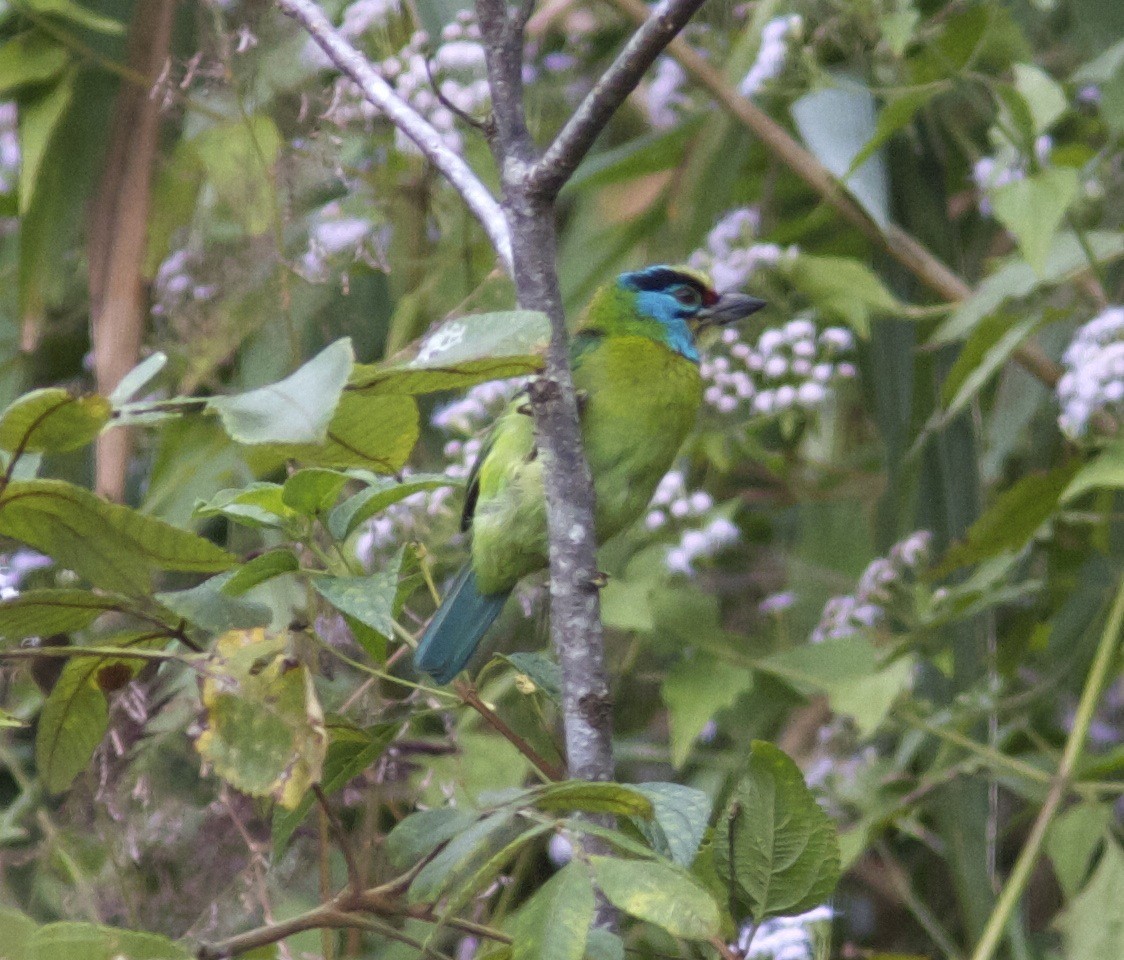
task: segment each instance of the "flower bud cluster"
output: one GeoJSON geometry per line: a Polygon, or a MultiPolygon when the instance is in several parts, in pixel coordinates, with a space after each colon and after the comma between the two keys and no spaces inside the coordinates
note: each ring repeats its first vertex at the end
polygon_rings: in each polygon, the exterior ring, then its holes
{"type": "Polygon", "coordinates": [[[929,561],[933,535],[927,531],[916,531],[895,545],[887,556],[876,559],[869,564],[860,578],[855,593],[833,597],[826,603],[819,623],[809,638],[813,644],[830,639],[840,639],[852,636],[883,621],[894,598],[895,589],[917,573],[929,561]]]}
{"type": "Polygon", "coordinates": [[[817,954],[814,924],[830,924],[834,913],[829,906],[824,905],[802,914],[768,919],[756,927],[750,923],[742,929],[740,939],[731,947],[746,960],[814,960],[817,954]]]}
{"type": "Polygon", "coordinates": [[[786,259],[794,258],[797,254],[796,247],[783,248],[775,244],[755,242],[760,229],[760,213],[754,208],[737,208],[725,214],[708,234],[704,248],[697,251],[690,257],[690,265],[709,274],[719,292],[741,289],[758,269],[774,267],[786,259]]]}
{"type": "Polygon", "coordinates": [[[1107,414],[1119,420],[1124,418],[1124,306],[1113,306],[1106,309],[1079,329],[1063,355],[1063,361],[1066,371],[1058,383],[1057,390],[1061,411],[1058,422],[1061,430],[1075,440],[1087,435],[1097,414],[1107,414]]]}
{"type": "Polygon", "coordinates": [[[789,40],[799,39],[803,29],[803,19],[797,14],[775,18],[767,22],[762,30],[761,41],[755,61],[739,85],[739,91],[743,96],[752,97],[761,90],[765,83],[779,76],[783,70],[788,54],[789,40]]]}
{"type": "Polygon", "coordinates": [[[700,367],[704,385],[704,401],[720,413],[730,414],[742,409],[757,415],[770,416],[794,410],[814,411],[828,402],[838,384],[857,376],[857,369],[850,359],[855,343],[853,335],[844,328],[831,327],[820,332],[808,318],[797,318],[778,328],[765,329],[754,344],[746,343],[738,330],[731,328],[723,331],[721,343],[725,349],[703,360],[700,367]]]}
{"type": "Polygon", "coordinates": [[[702,558],[713,556],[738,539],[739,531],[733,523],[724,517],[708,516],[714,505],[712,497],[703,490],[688,490],[682,470],[673,469],[662,478],[653,496],[644,524],[649,531],[672,529],[679,533],[679,541],[668,550],[665,561],[670,572],[689,576],[695,573],[695,562],[702,558]]]}
{"type": "Polygon", "coordinates": [[[657,61],[654,74],[644,93],[643,101],[647,110],[649,121],[654,128],[661,130],[671,128],[678,122],[680,109],[690,103],[685,91],[686,73],[676,60],[668,56],[663,56],[657,61]]]}

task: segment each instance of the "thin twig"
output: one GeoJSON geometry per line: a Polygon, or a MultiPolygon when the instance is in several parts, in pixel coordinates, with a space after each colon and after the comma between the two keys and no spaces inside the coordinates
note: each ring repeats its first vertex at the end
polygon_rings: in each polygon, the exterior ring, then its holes
{"type": "Polygon", "coordinates": [[[508,272],[512,269],[511,241],[508,226],[500,206],[482,182],[462,158],[446,146],[439,132],[404,100],[396,92],[376,71],[370,62],[335,29],[317,3],[312,0],[276,0],[280,9],[303,26],[333,64],[356,85],[365,98],[388,118],[393,125],[409,138],[455,189],[482,225],[508,272]]]}
{"type": "MultiPolygon", "coordinates": [[[[780,125],[728,83],[721,73],[680,38],[668,44],[668,51],[694,80],[707,89],[725,111],[759,138],[765,146],[822,198],[824,202],[854,226],[872,242],[947,302],[956,303],[969,298],[974,293],[968,284],[906,231],[894,224],[881,227],[850,197],[842,183],[780,125]]],[[[1061,366],[1035,344],[1023,343],[1012,355],[1028,371],[1051,389],[1055,387],[1063,372],[1061,366]]],[[[648,19],[648,9],[641,0],[610,0],[614,5],[638,24],[648,19]]]]}
{"type": "Polygon", "coordinates": [[[1119,650],[1124,622],[1124,579],[1119,586],[1084,687],[1053,783],[970,960],[991,960],[1000,945],[1010,919],[1020,900],[1039,857],[1048,830],[1063,800],[1070,788],[1073,775],[1082,755],[1089,729],[1108,675],[1119,650]]]}
{"type": "Polygon", "coordinates": [[[544,777],[551,781],[557,781],[565,778],[565,772],[539,755],[531,745],[519,734],[510,727],[498,714],[482,701],[474,687],[463,681],[455,681],[454,688],[465,704],[476,710],[485,721],[510,742],[527,758],[544,777]]]}
{"type": "Polygon", "coordinates": [[[363,890],[363,881],[354,852],[344,831],[343,826],[332,807],[320,784],[313,784],[312,789],[333,833],[344,858],[349,879],[350,889],[357,894],[363,890]]]}
{"type": "Polygon", "coordinates": [[[553,198],[574,172],[612,116],[636,86],[643,74],[706,0],[660,0],[629,40],[623,49],[571,116],[557,136],[528,174],[530,189],[553,198]]]}

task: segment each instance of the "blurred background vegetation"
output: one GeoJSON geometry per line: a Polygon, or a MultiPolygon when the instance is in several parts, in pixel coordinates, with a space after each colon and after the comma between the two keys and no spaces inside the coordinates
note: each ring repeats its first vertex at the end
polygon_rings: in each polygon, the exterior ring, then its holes
{"type": "MultiPolygon", "coordinates": [[[[1000,954],[1023,960],[1122,958],[1124,695],[1109,609],[1121,569],[1124,448],[1114,439],[1124,408],[1124,3],[1107,0],[713,0],[684,34],[690,57],[663,56],[562,194],[560,275],[572,316],[597,285],[626,267],[688,261],[770,301],[749,328],[709,345],[701,423],[644,521],[603,550],[619,781],[679,781],[722,803],[755,738],[776,742],[794,758],[841,832],[844,874],[828,914],[759,933],[749,953],[793,960],[826,949],[812,928],[830,921],[834,955],[970,956],[1036,823],[1045,830],[1004,923],[1000,954]],[[868,228],[858,229],[728,102],[752,102],[846,185],[868,228]],[[953,271],[942,290],[876,235],[893,222],[953,271]],[[1049,794],[1084,692],[1094,709],[1056,795],[1049,794]],[[1087,681],[1098,652],[1109,657],[1105,690],[1087,681]]],[[[110,393],[127,370],[157,350],[169,363],[145,391],[155,398],[237,393],[276,381],[343,336],[365,364],[392,357],[445,316],[515,305],[481,229],[425,161],[334,72],[304,34],[263,0],[9,0],[0,6],[0,404],[38,386],[110,393]]],[[[272,854],[270,807],[199,767],[200,691],[190,671],[147,673],[108,697],[107,733],[65,794],[48,790],[37,767],[35,718],[54,679],[6,663],[0,689],[11,724],[0,744],[0,901],[39,921],[79,919],[210,940],[311,907],[344,865],[312,818],[272,854]]],[[[411,809],[523,784],[529,764],[475,713],[369,675],[317,649],[308,656],[324,708],[354,724],[397,723],[368,766],[332,797],[377,880],[386,832],[411,809]]],[[[283,531],[199,502],[285,476],[285,456],[234,441],[215,418],[189,417],[102,434],[95,447],[45,456],[38,474],[77,483],[248,556],[284,541],[283,531]]],[[[489,103],[471,10],[459,0],[361,0],[323,4],[344,32],[493,184],[485,139],[452,108],[482,119],[489,103]]],[[[632,30],[628,1],[544,0],[528,24],[528,108],[540,141],[559,126],[632,30]]],[[[457,491],[448,485],[399,500],[341,539],[365,570],[398,572],[400,546],[418,543],[439,583],[460,564],[457,491]]],[[[510,384],[421,397],[421,432],[406,471],[459,478],[510,384]]],[[[484,698],[552,758],[555,715],[546,660],[494,660],[478,681],[484,698]]],[[[501,918],[568,856],[564,843],[538,843],[477,902],[478,914],[501,918]]],[[[418,950],[369,935],[304,933],[282,946],[280,956],[407,957],[418,950]]],[[[498,647],[506,653],[546,648],[541,586],[506,611],[498,647]]],[[[4,573],[6,593],[74,584],[74,575],[13,544],[4,573]]],[[[362,643],[339,618],[319,625],[328,645],[381,669],[399,640],[362,643]]],[[[318,615],[312,602],[282,577],[259,590],[278,618],[318,615]]],[[[432,608],[409,549],[401,620],[415,630],[432,608]]],[[[698,956],[697,949],[652,931],[630,933],[631,956],[698,956]]],[[[476,942],[449,936],[446,948],[468,959],[476,942]]],[[[413,681],[406,656],[387,669],[413,681]]]]}

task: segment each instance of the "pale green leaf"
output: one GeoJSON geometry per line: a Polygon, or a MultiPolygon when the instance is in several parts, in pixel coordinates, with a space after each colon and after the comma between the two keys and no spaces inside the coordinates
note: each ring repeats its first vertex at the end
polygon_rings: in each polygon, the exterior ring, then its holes
{"type": "Polygon", "coordinates": [[[329,515],[327,527],[337,540],[344,540],[365,521],[377,513],[415,493],[434,490],[444,487],[461,485],[462,481],[440,474],[413,474],[401,482],[388,478],[378,478],[365,488],[341,503],[329,515]]]}
{"type": "Polygon", "coordinates": [[[52,86],[21,103],[18,119],[21,162],[19,173],[19,214],[26,215],[31,206],[39,180],[39,173],[53,137],[73,99],[75,74],[72,69],[66,73],[52,86]]]}
{"type": "Polygon", "coordinates": [[[86,923],[58,922],[41,927],[28,938],[26,952],[22,960],[191,960],[192,954],[185,948],[160,935],[86,923]]]}
{"type": "Polygon", "coordinates": [[[699,735],[708,722],[721,710],[731,706],[743,694],[752,688],[753,678],[750,670],[730,666],[706,655],[697,655],[692,658],[682,660],[671,669],[663,683],[661,694],[669,712],[671,759],[675,767],[681,767],[688,757],[699,735]]]}
{"type": "Polygon", "coordinates": [[[840,876],[840,856],[836,827],[816,802],[796,764],[779,749],[763,741],[753,741],[746,773],[736,788],[716,830],[713,847],[717,872],[730,891],[732,899],[758,923],[771,916],[799,914],[825,902],[831,895],[840,876]]]}
{"type": "Polygon", "coordinates": [[[114,35],[123,33],[125,28],[121,22],[91,10],[85,5],[74,0],[24,0],[28,6],[38,13],[58,18],[72,24],[105,34],[114,35]]]}
{"type": "Polygon", "coordinates": [[[1087,875],[1089,867],[1098,849],[1110,834],[1115,818],[1111,804],[1085,801],[1068,809],[1057,817],[1050,826],[1045,843],[1056,876],[1067,897],[1072,898],[1077,894],[1087,875]]]}
{"type": "Polygon", "coordinates": [[[459,807],[440,807],[413,813],[403,819],[391,830],[386,841],[386,854],[390,863],[399,870],[405,870],[432,853],[442,844],[463,832],[477,820],[478,814],[474,811],[459,807]]]}
{"type": "Polygon", "coordinates": [[[712,896],[688,873],[665,863],[641,860],[628,860],[595,855],[590,860],[596,885],[610,902],[624,912],[664,929],[674,936],[692,940],[707,940],[721,933],[719,910],[712,896]]]}
{"type": "Polygon", "coordinates": [[[635,787],[614,783],[575,781],[566,781],[548,785],[536,793],[533,802],[537,808],[550,812],[564,812],[577,811],[589,813],[608,813],[648,818],[653,815],[653,805],[646,795],[635,787]]]}
{"type": "Polygon", "coordinates": [[[1067,106],[1067,100],[1064,92],[1058,83],[1038,67],[1031,64],[1016,64],[1014,67],[1015,87],[1026,103],[1031,115],[1034,133],[1038,135],[1046,132],[1065,111],[1067,106]]]}
{"type": "Polygon", "coordinates": [[[283,486],[282,500],[285,505],[300,514],[307,516],[316,516],[330,508],[337,500],[344,487],[351,479],[347,473],[325,468],[306,468],[297,471],[287,478],[283,486]]]}
{"type": "Polygon", "coordinates": [[[1120,66],[1114,76],[1101,87],[1099,109],[1101,114],[1109,128],[1118,133],[1124,133],[1124,66],[1120,66]]]}
{"type": "Polygon", "coordinates": [[[299,569],[299,561],[290,549],[283,547],[262,553],[241,565],[226,581],[221,587],[221,591],[228,596],[235,597],[240,595],[260,584],[276,577],[299,569]]]}
{"type": "Polygon", "coordinates": [[[326,442],[320,445],[273,444],[270,449],[281,455],[301,461],[306,464],[333,467],[361,467],[387,474],[397,472],[406,462],[419,436],[419,419],[417,407],[412,397],[396,393],[384,395],[368,395],[349,389],[344,393],[328,428],[326,442]]]}
{"type": "Polygon", "coordinates": [[[350,338],[345,338],[335,342],[283,380],[242,394],[209,398],[208,408],[218,413],[228,434],[237,442],[249,444],[319,444],[324,442],[354,362],[350,338]]]}
{"type": "Polygon", "coordinates": [[[123,609],[124,598],[77,589],[41,589],[22,592],[13,598],[0,602],[0,643],[18,640],[33,636],[44,636],[59,633],[69,633],[86,628],[105,612],[123,609]]]}
{"type": "Polygon", "coordinates": [[[1061,495],[1061,503],[1068,503],[1082,495],[1096,489],[1119,489],[1124,487],[1124,441],[1117,441],[1108,445],[1093,458],[1079,469],[1061,495]]]}
{"type": "Polygon", "coordinates": [[[588,934],[595,914],[595,896],[585,866],[572,860],[544,884],[534,894],[504,926],[513,937],[512,960],[580,960],[584,957],[588,934]]]}
{"type": "Polygon", "coordinates": [[[322,576],[314,578],[311,582],[319,594],[335,608],[385,637],[389,637],[393,634],[394,609],[399,577],[399,563],[393,563],[387,569],[367,576],[341,577],[322,576]]]}
{"type": "Polygon", "coordinates": [[[121,378],[117,385],[109,395],[109,401],[115,408],[131,400],[157,376],[167,364],[167,355],[161,352],[155,352],[139,363],[121,378]]]}
{"type": "MultiPolygon", "coordinates": [[[[865,163],[897,132],[907,126],[921,109],[941,91],[937,87],[929,86],[923,88],[907,91],[889,101],[878,114],[877,122],[871,137],[852,160],[847,172],[851,174],[865,163]]],[[[917,13],[910,11],[915,18],[917,13]]]]}
{"type": "Polygon", "coordinates": [[[408,898],[410,903],[434,903],[448,891],[468,882],[477,872],[521,833],[523,828],[515,819],[514,809],[506,809],[477,821],[457,834],[415,877],[409,889],[408,898]]]}
{"type": "Polygon", "coordinates": [[[231,595],[225,589],[237,571],[228,571],[211,578],[192,588],[183,590],[157,593],[154,599],[176,615],[204,630],[216,633],[237,629],[246,629],[268,625],[272,618],[272,611],[267,605],[231,595]]]}
{"type": "Polygon", "coordinates": [[[688,786],[672,783],[649,782],[636,785],[636,789],[650,799],[654,815],[652,821],[637,824],[655,849],[679,866],[690,867],[698,852],[709,822],[712,806],[711,799],[704,791],[688,786]]]}
{"type": "Polygon", "coordinates": [[[109,401],[98,395],[76,396],[59,388],[46,388],[33,391],[18,398],[0,416],[0,448],[10,451],[24,453],[48,452],[59,453],[78,449],[90,443],[107,423],[112,411],[109,401]]]}
{"type": "Polygon", "coordinates": [[[29,917],[17,910],[0,905],[0,960],[26,960],[29,941],[37,928],[37,924],[29,917]]]}
{"type": "Polygon", "coordinates": [[[510,654],[500,654],[499,657],[509,663],[517,672],[515,681],[517,689],[526,694],[541,692],[556,702],[561,702],[562,692],[561,670],[557,662],[545,653],[535,652],[518,652],[510,654]]]}
{"type": "Polygon", "coordinates": [[[252,236],[263,234],[274,225],[276,194],[273,179],[273,168],[281,149],[282,137],[274,121],[263,113],[242,120],[223,123],[207,129],[189,141],[205,172],[206,178],[221,199],[229,215],[252,236]]]}
{"type": "Polygon", "coordinates": [[[57,480],[11,482],[0,497],[0,535],[8,536],[52,557],[63,567],[70,568],[97,585],[110,590],[147,593],[151,572],[155,569],[208,573],[229,569],[236,558],[203,538],[127,507],[105,501],[86,490],[57,480]]]}
{"type": "Polygon", "coordinates": [[[194,516],[200,518],[223,516],[246,526],[264,528],[283,528],[297,517],[297,513],[284,503],[282,486],[276,483],[264,482],[253,482],[243,487],[221,490],[214,494],[210,501],[198,501],[193,512],[194,516]]]}
{"type": "Polygon", "coordinates": [[[1070,168],[1050,168],[1021,180],[1017,180],[997,188],[992,193],[991,200],[996,217],[1013,235],[1027,261],[1040,280],[1046,276],[1046,260],[1056,233],[1070,204],[1077,197],[1079,178],[1077,171],[1070,168]]]}
{"type": "Polygon", "coordinates": [[[0,95],[9,96],[16,90],[27,85],[46,82],[58,76],[70,62],[70,55],[65,47],[38,30],[33,30],[18,35],[0,46],[0,95]]]}
{"type": "Polygon", "coordinates": [[[881,316],[900,314],[904,308],[865,264],[854,258],[802,254],[783,268],[790,283],[827,317],[847,324],[862,338],[869,336],[871,319],[881,316]]]}
{"type": "Polygon", "coordinates": [[[1124,912],[1119,908],[1124,901],[1124,851],[1115,841],[1109,843],[1094,873],[1082,891],[1069,903],[1057,924],[1063,932],[1066,947],[1065,960],[1115,960],[1121,956],[1121,946],[1124,942],[1124,912]]]}

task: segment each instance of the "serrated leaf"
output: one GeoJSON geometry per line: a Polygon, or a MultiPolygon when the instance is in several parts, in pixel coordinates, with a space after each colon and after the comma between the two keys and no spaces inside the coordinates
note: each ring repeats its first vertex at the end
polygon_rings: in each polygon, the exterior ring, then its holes
{"type": "Polygon", "coordinates": [[[64,73],[53,86],[21,102],[18,118],[21,161],[19,172],[19,212],[21,216],[26,215],[31,207],[39,180],[40,169],[56,132],[73,99],[75,73],[72,69],[64,73]]]}
{"type": "Polygon", "coordinates": [[[1047,256],[1056,233],[1070,204],[1077,197],[1079,181],[1078,171],[1068,168],[1050,168],[1027,178],[1006,184],[991,191],[991,201],[996,217],[1013,235],[1027,261],[1040,279],[1044,277],[1047,256]]]}
{"type": "Polygon", "coordinates": [[[33,391],[18,398],[0,416],[0,448],[21,453],[49,452],[56,453],[71,451],[86,445],[94,439],[109,420],[112,409],[107,399],[98,395],[76,396],[56,387],[33,391]]]}
{"type": "Polygon", "coordinates": [[[208,400],[208,409],[218,413],[227,432],[235,441],[246,444],[323,444],[355,361],[350,338],[344,338],[335,342],[284,379],[276,383],[237,395],[213,397],[208,400]]]}
{"type": "Polygon", "coordinates": [[[416,474],[400,482],[389,478],[381,478],[347,499],[333,510],[329,516],[327,525],[330,533],[338,540],[344,540],[371,516],[416,493],[447,487],[462,485],[463,481],[439,474],[416,474]]]}
{"type": "Polygon", "coordinates": [[[394,604],[396,599],[401,558],[400,553],[396,562],[392,562],[385,570],[367,576],[345,577],[335,577],[325,576],[313,578],[312,584],[318,593],[336,609],[385,637],[392,636],[394,621],[394,604]]]}
{"type": "Polygon", "coordinates": [[[115,35],[124,33],[124,26],[116,20],[93,11],[74,0],[25,0],[28,6],[41,14],[55,17],[100,33],[115,35]]]}
{"type": "Polygon", "coordinates": [[[523,832],[522,826],[516,822],[514,809],[500,811],[474,823],[455,836],[415,877],[408,891],[409,903],[434,903],[448,891],[466,882],[486,863],[523,832]]]}
{"type": "Polygon", "coordinates": [[[534,806],[547,812],[562,812],[579,811],[589,813],[608,813],[649,818],[653,815],[653,804],[646,795],[634,787],[614,783],[579,781],[566,781],[548,785],[538,790],[533,799],[534,806]]]}
{"type": "Polygon", "coordinates": [[[994,502],[970,527],[964,541],[953,545],[934,572],[935,576],[942,576],[955,569],[975,563],[1003,552],[1021,550],[1057,509],[1061,496],[1080,469],[1080,462],[1068,462],[1047,471],[1026,474],[1008,489],[999,495],[994,502]]]}
{"type": "Polygon", "coordinates": [[[855,258],[802,254],[784,268],[787,280],[826,316],[849,326],[861,337],[868,338],[872,319],[881,316],[900,314],[904,308],[867,266],[855,258]]]}
{"type": "Polygon", "coordinates": [[[319,782],[328,741],[323,718],[308,669],[288,658],[284,635],[269,635],[262,629],[229,632],[220,637],[208,666],[202,697],[207,716],[207,727],[194,744],[197,750],[219,775],[237,789],[252,796],[273,796],[282,807],[295,809],[312,783],[319,782]]]}
{"type": "MultiPolygon", "coordinates": [[[[332,796],[373,764],[394,740],[399,728],[399,724],[385,723],[362,729],[339,723],[330,723],[327,728],[329,739],[320,785],[325,795],[332,796]]],[[[274,814],[272,826],[272,838],[275,855],[283,853],[292,835],[308,815],[314,801],[312,793],[306,793],[298,805],[290,810],[279,807],[274,814]]]]}
{"type": "Polygon", "coordinates": [[[239,629],[247,629],[269,625],[272,618],[272,611],[268,605],[230,595],[225,588],[240,570],[225,572],[210,578],[190,589],[157,593],[155,599],[174,614],[204,630],[216,633],[239,629]]]}
{"type": "Polygon", "coordinates": [[[1114,841],[1109,843],[1094,873],[1082,891],[1069,903],[1057,924],[1063,932],[1066,946],[1065,960],[1112,960],[1120,956],[1120,948],[1124,941],[1124,913],[1119,908],[1124,899],[1124,853],[1119,844],[1114,841]]]}
{"type": "Polygon", "coordinates": [[[236,489],[219,490],[208,502],[198,501],[193,512],[194,516],[200,518],[223,516],[249,527],[281,529],[298,516],[296,512],[284,503],[281,484],[258,481],[236,489]]]}
{"type": "MultiPolygon", "coordinates": [[[[136,675],[147,661],[123,656],[78,656],[68,660],[45,702],[39,718],[36,736],[36,766],[45,788],[54,793],[65,791],[74,779],[87,765],[108,728],[108,702],[100,679],[107,670],[113,675],[112,689],[117,689],[136,675]]],[[[101,645],[144,650],[158,649],[170,643],[167,637],[153,638],[150,633],[129,633],[114,639],[102,641],[101,645]]]]}
{"type": "Polygon", "coordinates": [[[649,782],[636,785],[636,789],[651,800],[653,811],[652,821],[639,821],[638,826],[655,849],[679,866],[690,867],[697,854],[709,823],[712,807],[711,799],[705,792],[688,786],[672,783],[649,782]]]}
{"type": "Polygon", "coordinates": [[[513,937],[512,960],[584,960],[587,939],[595,914],[596,902],[591,882],[584,866],[572,860],[547,881],[504,926],[513,937]]]}
{"type": "Polygon", "coordinates": [[[290,549],[283,547],[263,553],[241,565],[221,587],[221,592],[231,597],[235,597],[271,579],[299,569],[299,561],[290,549]]]}
{"type": "Polygon", "coordinates": [[[86,628],[105,612],[123,609],[124,598],[98,594],[78,589],[44,589],[23,592],[13,598],[0,602],[0,642],[8,642],[35,636],[74,632],[86,628]]]}
{"type": "Polygon", "coordinates": [[[717,827],[713,845],[716,870],[730,891],[731,901],[759,923],[769,917],[802,913],[825,902],[832,894],[840,874],[840,856],[836,827],[816,802],[796,764],[779,749],[763,741],[752,742],[747,769],[717,827]]]}
{"type": "Polygon", "coordinates": [[[704,727],[720,710],[730,707],[743,694],[752,688],[753,681],[752,672],[746,669],[732,667],[708,655],[701,654],[689,659],[682,660],[673,667],[664,680],[660,693],[669,713],[671,758],[674,766],[681,767],[686,761],[704,727]]]}
{"type": "Polygon", "coordinates": [[[316,516],[326,511],[335,503],[343,489],[351,478],[344,472],[323,468],[305,468],[294,472],[283,484],[282,499],[285,505],[300,514],[307,516],[316,516]]]}
{"type": "Polygon", "coordinates": [[[10,483],[0,496],[0,535],[10,537],[54,558],[60,566],[72,569],[96,585],[121,592],[145,594],[150,588],[150,572],[155,569],[208,573],[224,571],[237,561],[233,556],[201,537],[122,505],[110,503],[83,489],[58,480],[36,480],[10,483]]]}
{"type": "Polygon", "coordinates": [[[32,30],[13,37],[0,47],[0,96],[10,96],[15,90],[28,85],[46,82],[59,75],[70,62],[70,55],[65,47],[38,30],[32,30]]]}
{"type": "Polygon", "coordinates": [[[624,912],[660,927],[674,936],[692,940],[708,940],[721,934],[719,910],[711,895],[689,874],[667,864],[654,861],[628,860],[594,855],[590,860],[595,882],[610,903],[624,912]]]}
{"type": "Polygon", "coordinates": [[[396,869],[405,870],[429,855],[441,845],[461,833],[478,820],[479,813],[457,807],[442,807],[413,813],[401,820],[387,836],[385,849],[388,860],[396,869]]]}

